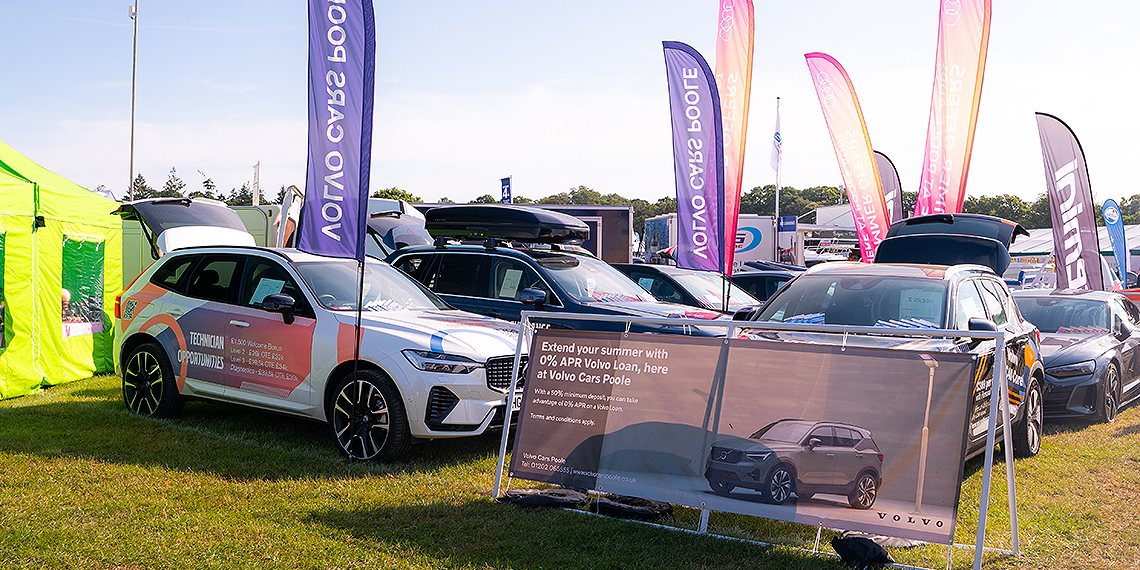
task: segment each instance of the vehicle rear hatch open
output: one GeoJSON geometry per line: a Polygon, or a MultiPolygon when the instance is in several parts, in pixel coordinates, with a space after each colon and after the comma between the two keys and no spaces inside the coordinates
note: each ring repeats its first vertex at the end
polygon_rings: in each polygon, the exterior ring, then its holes
{"type": "Polygon", "coordinates": [[[250,246],[256,245],[253,236],[247,231],[238,214],[219,201],[200,198],[159,198],[122,203],[113,213],[125,220],[136,220],[140,222],[143,232],[151,246],[151,255],[155,260],[167,252],[182,248],[209,245],[227,245],[250,246]]]}
{"type": "Polygon", "coordinates": [[[1019,224],[997,217],[975,214],[934,214],[905,219],[891,225],[886,238],[880,244],[875,256],[875,263],[913,263],[951,265],[971,263],[990,267],[1000,276],[1012,261],[1008,249],[1018,236],[1029,236],[1028,232],[1019,224]]]}

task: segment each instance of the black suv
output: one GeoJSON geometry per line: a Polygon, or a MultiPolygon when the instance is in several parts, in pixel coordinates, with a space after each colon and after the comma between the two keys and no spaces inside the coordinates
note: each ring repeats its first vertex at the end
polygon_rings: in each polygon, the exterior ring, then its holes
{"type": "MultiPolygon", "coordinates": [[[[625,275],[597,258],[561,245],[585,239],[589,227],[572,216],[535,208],[495,205],[465,205],[435,208],[427,212],[426,229],[436,237],[436,245],[407,247],[395,252],[386,260],[421,283],[456,308],[512,321],[520,320],[522,311],[535,309],[562,312],[602,314],[642,317],[718,318],[718,313],[680,305],[659,302],[625,275]],[[456,245],[455,240],[482,240],[482,245],[456,245]],[[508,240],[517,240],[528,245],[516,245],[508,240]]],[[[624,324],[570,320],[540,319],[540,323],[559,328],[598,330],[623,330],[624,324]]],[[[713,336],[719,329],[706,330],[688,326],[634,325],[629,330],[713,336]]]]}

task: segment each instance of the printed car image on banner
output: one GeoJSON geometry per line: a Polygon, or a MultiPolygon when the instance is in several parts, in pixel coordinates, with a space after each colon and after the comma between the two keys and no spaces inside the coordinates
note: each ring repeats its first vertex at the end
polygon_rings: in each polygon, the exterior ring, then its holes
{"type": "Polygon", "coordinates": [[[671,338],[540,330],[535,337],[511,466],[510,476],[767,518],[869,532],[946,544],[952,538],[957,511],[974,366],[972,355],[742,340],[671,338]]]}

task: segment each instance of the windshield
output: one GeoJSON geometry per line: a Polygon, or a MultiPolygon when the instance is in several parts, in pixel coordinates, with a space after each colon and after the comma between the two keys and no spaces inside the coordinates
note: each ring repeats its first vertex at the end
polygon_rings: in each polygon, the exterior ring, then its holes
{"type": "MultiPolygon", "coordinates": [[[[363,295],[364,311],[383,311],[407,309],[448,309],[447,305],[417,283],[385,263],[370,259],[366,265],[363,295]]],[[[318,299],[321,305],[330,310],[356,310],[360,277],[358,262],[350,259],[297,262],[295,266],[318,299]]]]}
{"type": "Polygon", "coordinates": [[[756,320],[770,322],[927,328],[945,328],[947,285],[945,281],[934,279],[824,274],[820,275],[804,275],[787,285],[770,300],[756,320]]]}
{"type": "Polygon", "coordinates": [[[807,432],[814,424],[814,422],[800,421],[779,421],[768,425],[751,435],[749,439],[763,439],[791,443],[796,443],[800,442],[807,432]]]}
{"type": "Polygon", "coordinates": [[[627,276],[606,263],[597,259],[581,256],[546,252],[532,251],[531,255],[566,292],[579,302],[608,302],[653,301],[651,296],[627,276]]]}
{"type": "Polygon", "coordinates": [[[1080,334],[1107,334],[1110,329],[1108,305],[1098,301],[1052,297],[1016,297],[1015,300],[1019,310],[1024,318],[1034,324],[1043,333],[1080,334]]]}
{"type": "MultiPolygon", "coordinates": [[[[694,272],[671,275],[679,284],[699,301],[704,308],[715,310],[721,310],[723,306],[724,279],[719,273],[705,272],[694,272]]],[[[728,309],[732,311],[745,306],[762,304],[762,302],[751,296],[748,292],[733,283],[730,289],[728,309]]]]}

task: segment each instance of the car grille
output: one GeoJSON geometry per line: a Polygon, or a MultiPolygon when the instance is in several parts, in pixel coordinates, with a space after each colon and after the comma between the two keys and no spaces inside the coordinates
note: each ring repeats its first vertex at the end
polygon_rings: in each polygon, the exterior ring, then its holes
{"type": "Polygon", "coordinates": [[[734,449],[714,446],[710,453],[710,460],[725,463],[739,463],[743,457],[742,451],[734,449]]]}
{"type": "MultiPolygon", "coordinates": [[[[514,357],[512,356],[487,359],[485,366],[488,387],[494,390],[505,393],[510,391],[510,375],[513,365],[514,357]]],[[[522,387],[525,381],[527,357],[523,355],[520,362],[519,378],[518,387],[522,387]]]]}

